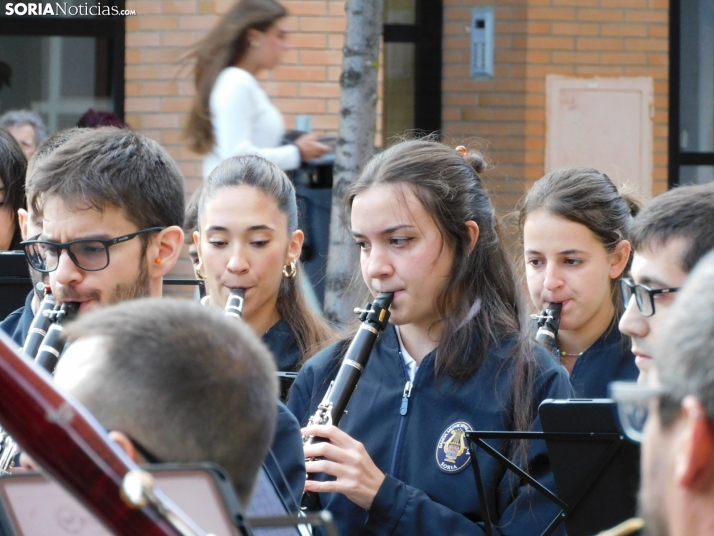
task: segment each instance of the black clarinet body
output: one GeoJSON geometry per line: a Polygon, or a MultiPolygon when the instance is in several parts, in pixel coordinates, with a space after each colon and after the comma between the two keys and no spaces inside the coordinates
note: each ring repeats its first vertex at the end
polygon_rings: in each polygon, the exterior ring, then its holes
{"type": "MultiPolygon", "coordinates": [[[[367,303],[364,310],[356,309],[362,323],[349,346],[341,362],[337,375],[330,385],[316,411],[309,419],[308,425],[324,425],[329,424],[338,426],[370,356],[374,344],[379,336],[386,328],[390,314],[389,310],[394,296],[394,293],[380,293],[375,299],[373,303],[367,303]]],[[[317,494],[310,492],[304,492],[302,502],[303,509],[316,511],[318,502],[317,494]]],[[[311,436],[304,439],[305,444],[311,444],[328,441],[321,437],[311,436]]],[[[309,474],[308,479],[314,478],[314,474],[309,474]]]]}
{"type": "Polygon", "coordinates": [[[22,351],[26,356],[34,360],[52,322],[50,315],[55,306],[55,302],[49,286],[46,286],[44,290],[44,296],[31,325],[23,346],[22,351]]]}
{"type": "Polygon", "coordinates": [[[66,303],[56,307],[49,315],[52,323],[49,328],[35,359],[35,363],[50,373],[53,374],[65,345],[64,329],[63,323],[69,319],[73,318],[78,312],[78,304],[73,302],[71,303],[66,303]]]}
{"type": "Polygon", "coordinates": [[[558,357],[555,350],[559,326],[561,317],[562,303],[552,303],[538,315],[534,315],[531,317],[538,320],[538,329],[536,335],[536,341],[546,348],[550,352],[558,357]]]}
{"type": "Polygon", "coordinates": [[[237,289],[232,289],[225,306],[225,315],[241,320],[244,306],[244,301],[245,289],[235,288],[237,289]]]}

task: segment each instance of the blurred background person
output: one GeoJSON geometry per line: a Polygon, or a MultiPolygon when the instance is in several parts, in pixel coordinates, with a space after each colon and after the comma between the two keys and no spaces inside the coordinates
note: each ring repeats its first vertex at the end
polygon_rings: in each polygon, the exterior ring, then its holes
{"type": "Polygon", "coordinates": [[[77,127],[84,128],[114,127],[121,128],[130,128],[128,124],[123,121],[119,116],[112,112],[102,111],[96,111],[90,108],[78,121],[77,127]]]}
{"type": "Polygon", "coordinates": [[[290,48],[287,39],[287,9],[273,0],[240,0],[228,11],[210,33],[195,46],[190,56],[195,59],[194,78],[196,93],[185,132],[191,150],[204,155],[203,170],[204,179],[222,161],[231,156],[245,154],[259,154],[285,171],[298,168],[301,162],[316,159],[333,150],[328,146],[319,142],[313,134],[301,134],[290,143],[284,144],[285,129],[282,115],[272,104],[256,78],[260,73],[275,68],[279,63],[284,52],[290,48]]]}
{"type": "Polygon", "coordinates": [[[18,142],[27,160],[31,159],[37,148],[48,138],[47,129],[40,115],[33,111],[25,109],[12,110],[4,114],[0,117],[0,127],[6,128],[18,142]]]}
{"type": "Polygon", "coordinates": [[[7,129],[0,128],[0,251],[16,250],[21,249],[19,245],[22,239],[20,226],[18,220],[18,210],[25,208],[25,176],[27,165],[27,161],[19,144],[7,129]]]}

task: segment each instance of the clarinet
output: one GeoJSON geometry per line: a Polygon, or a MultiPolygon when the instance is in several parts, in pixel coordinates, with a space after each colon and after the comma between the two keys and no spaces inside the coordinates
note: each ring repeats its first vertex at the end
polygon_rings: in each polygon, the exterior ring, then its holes
{"type": "Polygon", "coordinates": [[[225,306],[225,315],[241,320],[244,306],[244,301],[245,289],[237,288],[233,288],[225,306]]]}
{"type": "MultiPolygon", "coordinates": [[[[389,310],[395,293],[380,293],[375,299],[373,303],[367,303],[364,309],[354,309],[362,323],[347,350],[343,358],[336,377],[330,384],[315,413],[309,418],[308,425],[322,425],[329,424],[338,426],[364,369],[369,359],[374,344],[379,336],[386,328],[390,314],[389,310]]],[[[306,492],[303,495],[303,507],[309,510],[316,504],[316,493],[306,492]]],[[[304,439],[306,445],[327,441],[326,438],[311,436],[304,439]]],[[[314,478],[314,473],[307,478],[314,478]]]]}
{"type": "MultiPolygon", "coordinates": [[[[29,358],[34,359],[51,322],[49,315],[55,304],[49,285],[46,286],[38,282],[38,286],[44,287],[44,294],[43,299],[34,318],[22,349],[23,353],[29,358]]],[[[18,446],[10,435],[8,435],[0,426],[0,475],[8,473],[14,467],[16,456],[20,451],[18,446]]]]}
{"type": "Polygon", "coordinates": [[[35,363],[47,371],[52,374],[55,369],[65,345],[64,330],[63,324],[66,320],[71,319],[77,314],[79,304],[72,302],[56,306],[49,315],[52,324],[49,328],[35,359],[35,363]]]}
{"type": "MultiPolygon", "coordinates": [[[[51,311],[55,308],[55,303],[50,286],[46,285],[44,288],[44,295],[37,312],[30,327],[29,331],[22,349],[23,353],[31,359],[35,359],[39,349],[46,335],[52,321],[50,317],[51,311]]],[[[43,284],[38,282],[38,287],[43,284]]]]}
{"type": "Polygon", "coordinates": [[[546,348],[549,351],[558,357],[555,350],[557,337],[561,316],[562,303],[552,303],[538,315],[531,315],[531,319],[537,320],[538,329],[536,335],[536,341],[546,348]]]}

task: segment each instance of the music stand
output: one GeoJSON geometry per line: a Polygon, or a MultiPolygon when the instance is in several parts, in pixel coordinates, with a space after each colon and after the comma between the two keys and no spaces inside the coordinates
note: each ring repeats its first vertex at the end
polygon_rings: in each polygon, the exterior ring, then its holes
{"type": "Polygon", "coordinates": [[[607,399],[595,400],[546,400],[538,407],[544,432],[507,432],[473,431],[466,433],[482,511],[485,532],[489,536],[493,536],[492,514],[489,510],[476,450],[481,448],[508,469],[512,471],[559,507],[560,511],[541,535],[550,536],[565,521],[569,536],[590,535],[612,526],[634,514],[633,479],[623,475],[623,468],[630,468],[628,475],[637,474],[639,452],[636,446],[626,442],[618,430],[613,411],[614,401],[607,399]],[[512,440],[546,440],[558,494],[547,488],[485,441],[489,439],[512,440]],[[604,509],[597,506],[605,503],[618,505],[618,500],[622,502],[615,512],[602,515],[604,509]],[[591,515],[596,507],[598,516],[591,515]]]}
{"type": "Polygon", "coordinates": [[[191,286],[198,286],[199,292],[199,298],[201,299],[206,296],[206,292],[205,281],[200,279],[163,279],[163,285],[191,286]]]}
{"type": "Polygon", "coordinates": [[[10,251],[6,252],[0,252],[0,298],[0,320],[5,318],[14,311],[25,305],[27,296],[33,287],[26,258],[24,252],[20,251],[10,251]]]}
{"type": "MultiPolygon", "coordinates": [[[[253,499],[253,503],[246,513],[241,507],[229,478],[221,468],[211,463],[194,464],[165,464],[144,466],[154,477],[158,486],[185,512],[202,527],[214,534],[223,535],[235,534],[236,529],[241,536],[299,536],[310,533],[303,528],[308,524],[323,527],[327,536],[339,536],[333,517],[328,511],[315,512],[302,516],[288,514],[268,480],[260,479],[253,499]],[[252,511],[264,513],[264,517],[249,517],[252,511]]],[[[60,485],[41,474],[29,472],[0,476],[0,533],[9,536],[34,536],[83,531],[101,536],[109,536],[109,532],[100,521],[60,485]]]]}

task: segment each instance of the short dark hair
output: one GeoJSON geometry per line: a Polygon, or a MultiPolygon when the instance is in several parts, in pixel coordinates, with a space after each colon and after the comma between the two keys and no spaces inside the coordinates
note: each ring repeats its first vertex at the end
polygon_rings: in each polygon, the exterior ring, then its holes
{"type": "Polygon", "coordinates": [[[672,238],[683,238],[689,242],[682,258],[677,261],[684,272],[689,273],[704,254],[714,248],[714,184],[704,184],[678,187],[658,196],[645,205],[635,219],[631,233],[631,240],[635,251],[640,251],[654,245],[663,245],[672,238]]]}
{"type": "Polygon", "coordinates": [[[48,138],[38,147],[33,155],[28,162],[28,166],[26,180],[27,185],[31,182],[36,168],[55,150],[78,134],[86,131],[86,129],[71,127],[56,132],[48,138]]]}
{"type": "Polygon", "coordinates": [[[694,395],[704,406],[709,420],[714,423],[714,340],[714,250],[700,260],[678,294],[663,330],[661,342],[655,349],[653,357],[661,385],[665,393],[660,408],[660,415],[663,425],[668,426],[674,421],[679,413],[681,401],[688,395],[694,395]]]}
{"type": "Polygon", "coordinates": [[[122,210],[127,218],[141,229],[159,226],[182,226],[184,217],[184,195],[183,178],[176,164],[167,152],[157,143],[142,135],[128,130],[106,127],[81,132],[55,150],[36,169],[27,190],[29,202],[36,213],[42,216],[42,207],[47,198],[57,196],[71,208],[91,208],[101,211],[107,206],[113,206],[122,210]]]}
{"type": "Polygon", "coordinates": [[[247,325],[227,319],[221,311],[186,300],[149,298],[128,301],[84,315],[67,327],[68,341],[74,341],[83,337],[100,337],[106,340],[106,352],[97,372],[73,392],[107,429],[125,433],[163,461],[181,463],[209,461],[219,464],[228,472],[243,504],[248,502],[261,464],[268,452],[276,425],[278,388],[273,358],[268,350],[247,325]]]}
{"type": "Polygon", "coordinates": [[[0,179],[5,191],[5,198],[4,205],[11,210],[14,228],[13,238],[10,244],[10,250],[20,249],[21,233],[18,222],[17,210],[25,207],[25,177],[27,165],[27,161],[21,147],[12,135],[4,128],[0,127],[0,179]]]}

